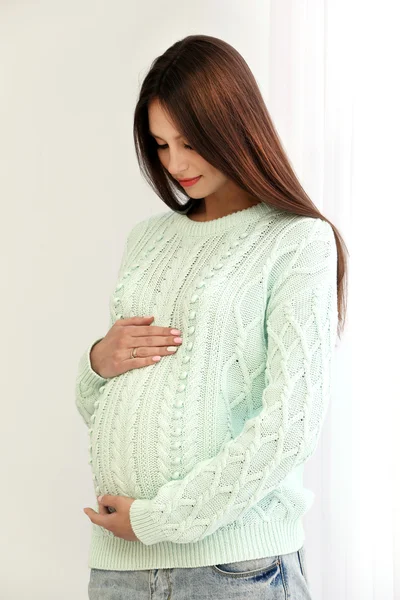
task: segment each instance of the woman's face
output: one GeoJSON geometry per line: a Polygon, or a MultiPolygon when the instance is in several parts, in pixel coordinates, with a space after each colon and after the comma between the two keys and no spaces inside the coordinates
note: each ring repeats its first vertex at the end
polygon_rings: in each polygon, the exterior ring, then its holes
{"type": "Polygon", "coordinates": [[[160,161],[165,169],[177,180],[182,179],[188,179],[201,176],[195,184],[187,187],[183,186],[187,194],[193,198],[204,198],[218,191],[229,182],[228,178],[204,159],[193,149],[189,145],[186,139],[179,137],[179,133],[168,119],[157,99],[148,106],[149,129],[159,146],[157,150],[160,161]]]}

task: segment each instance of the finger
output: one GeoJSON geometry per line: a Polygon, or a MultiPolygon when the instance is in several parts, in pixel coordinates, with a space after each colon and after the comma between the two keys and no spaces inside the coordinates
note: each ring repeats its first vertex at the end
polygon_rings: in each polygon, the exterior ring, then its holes
{"type": "Polygon", "coordinates": [[[115,322],[120,325],[128,327],[135,326],[143,325],[144,323],[148,323],[154,320],[154,316],[144,316],[146,317],[134,316],[136,317],[123,318],[117,319],[119,320],[115,322]]]}
{"type": "Polygon", "coordinates": [[[101,505],[105,507],[110,506],[116,508],[117,508],[118,500],[118,496],[116,496],[109,494],[105,494],[100,497],[97,498],[100,507],[100,505],[101,505]]]}
{"type": "Polygon", "coordinates": [[[160,361],[162,357],[161,353],[153,355],[157,358],[155,358],[152,356],[141,358],[138,357],[134,358],[130,358],[123,361],[124,371],[122,372],[126,372],[134,368],[136,369],[155,364],[160,361]]]}
{"type": "Polygon", "coordinates": [[[174,335],[164,336],[149,335],[147,336],[135,336],[127,341],[130,346],[145,348],[149,348],[150,353],[154,348],[170,346],[175,346],[179,347],[182,343],[182,337],[174,335]]]}
{"type": "Polygon", "coordinates": [[[98,506],[99,514],[106,515],[110,514],[109,513],[106,506],[104,504],[100,503],[98,503],[98,506]]]}
{"type": "Polygon", "coordinates": [[[145,336],[160,337],[174,337],[181,334],[171,333],[171,331],[181,331],[177,328],[173,327],[166,327],[151,325],[137,325],[135,326],[128,326],[127,329],[129,334],[133,337],[141,337],[145,336]]]}
{"type": "Polygon", "coordinates": [[[92,509],[90,508],[85,508],[84,511],[88,516],[92,522],[93,523],[104,526],[103,523],[101,515],[100,515],[92,509]]]}
{"type": "MultiPolygon", "coordinates": [[[[135,358],[143,358],[152,357],[158,355],[167,356],[165,355],[175,354],[179,347],[179,345],[174,344],[163,346],[145,346],[137,347],[136,352],[135,358]]],[[[127,356],[127,360],[132,358],[132,349],[129,349],[129,356],[127,356]]]]}

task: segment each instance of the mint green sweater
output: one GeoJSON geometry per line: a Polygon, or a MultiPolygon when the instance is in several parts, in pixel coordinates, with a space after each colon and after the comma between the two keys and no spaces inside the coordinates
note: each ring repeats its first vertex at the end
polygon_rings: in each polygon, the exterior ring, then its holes
{"type": "Polygon", "coordinates": [[[336,246],[332,227],[324,220],[294,215],[261,203],[220,218],[200,223],[169,209],[137,223],[128,234],[116,285],[109,302],[110,326],[119,318],[154,315],[153,325],[180,328],[183,341],[174,355],[163,356],[159,362],[106,380],[93,371],[89,360],[91,348],[101,337],[90,343],[80,359],[76,381],[76,406],[88,428],[89,452],[98,512],[97,496],[103,493],[136,498],[129,509],[132,528],[140,541],[127,541],[92,523],[89,568],[128,570],[180,567],[194,567],[280,555],[298,550],[305,540],[302,518],[312,505],[315,495],[303,485],[303,467],[317,447],[331,392],[332,362],[337,332],[336,246]]]}

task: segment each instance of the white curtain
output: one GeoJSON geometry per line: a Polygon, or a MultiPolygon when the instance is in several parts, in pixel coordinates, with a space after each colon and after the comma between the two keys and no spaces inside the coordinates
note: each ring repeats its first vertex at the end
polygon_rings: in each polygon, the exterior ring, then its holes
{"type": "Polygon", "coordinates": [[[305,519],[307,564],[313,600],[400,600],[399,568],[400,564],[399,459],[399,395],[395,374],[400,368],[398,309],[399,304],[398,225],[400,194],[397,176],[399,160],[399,94],[398,90],[400,47],[398,40],[399,9],[396,2],[358,2],[354,0],[271,0],[267,105],[297,174],[305,189],[322,213],[338,226],[349,251],[349,287],[347,324],[345,333],[337,345],[334,367],[335,376],[331,403],[318,449],[306,466],[305,485],[315,492],[315,502],[305,519]]]}

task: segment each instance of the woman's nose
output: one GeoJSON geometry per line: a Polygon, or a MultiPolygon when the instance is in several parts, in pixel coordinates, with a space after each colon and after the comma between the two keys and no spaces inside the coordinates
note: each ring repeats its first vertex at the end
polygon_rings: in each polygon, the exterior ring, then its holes
{"type": "Polygon", "coordinates": [[[169,157],[167,160],[167,168],[174,177],[178,174],[182,177],[184,173],[188,170],[189,165],[187,160],[177,154],[173,155],[170,153],[169,157]]]}

